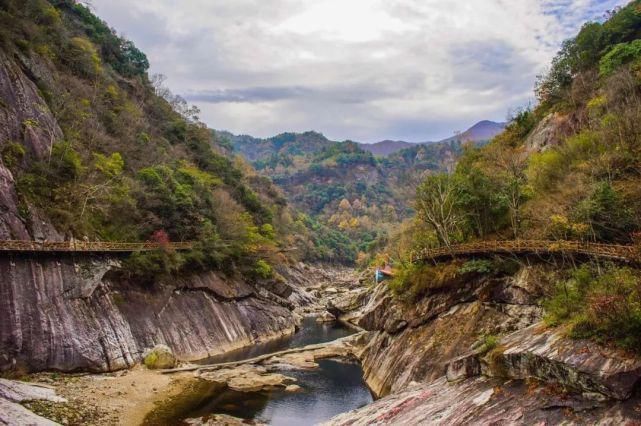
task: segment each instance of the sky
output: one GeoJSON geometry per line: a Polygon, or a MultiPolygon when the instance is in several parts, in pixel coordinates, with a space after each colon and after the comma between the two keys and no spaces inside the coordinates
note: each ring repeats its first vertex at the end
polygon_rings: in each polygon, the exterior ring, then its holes
{"type": "Polygon", "coordinates": [[[564,39],[574,36],[586,20],[601,19],[605,11],[628,2],[619,0],[253,0],[90,0],[90,7],[105,21],[146,53],[151,63],[150,73],[165,74],[167,87],[201,109],[200,118],[211,128],[266,138],[286,131],[317,130],[333,140],[372,142],[388,139],[418,142],[443,139],[484,119],[504,121],[510,112],[534,102],[533,88],[536,76],[544,72],[564,39]]]}

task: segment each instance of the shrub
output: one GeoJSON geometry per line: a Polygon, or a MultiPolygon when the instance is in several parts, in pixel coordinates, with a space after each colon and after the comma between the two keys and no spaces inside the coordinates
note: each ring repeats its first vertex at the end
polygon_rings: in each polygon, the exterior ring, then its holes
{"type": "Polygon", "coordinates": [[[551,325],[570,324],[570,336],[577,338],[590,338],[602,343],[611,343],[629,350],[641,352],[641,278],[638,271],[625,267],[608,266],[601,270],[589,265],[585,265],[572,272],[569,278],[558,283],[551,297],[544,302],[546,313],[545,321],[551,325]]]}
{"type": "Polygon", "coordinates": [[[273,273],[273,270],[271,266],[265,261],[261,259],[256,262],[255,267],[253,271],[256,276],[260,278],[266,279],[272,277],[273,273]]]}
{"type": "Polygon", "coordinates": [[[628,242],[629,236],[636,227],[636,220],[633,213],[625,199],[606,181],[597,183],[590,196],[579,203],[574,210],[574,216],[577,222],[589,224],[591,232],[596,239],[601,241],[616,242],[628,242]]]}
{"type": "Polygon", "coordinates": [[[158,278],[166,277],[178,271],[184,262],[182,258],[177,252],[162,250],[157,250],[146,252],[137,252],[133,253],[123,262],[122,267],[124,273],[134,280],[146,284],[152,284],[158,278]]]}
{"type": "Polygon", "coordinates": [[[101,70],[101,61],[97,51],[92,42],[85,38],[81,37],[75,37],[71,39],[69,44],[65,53],[65,58],[72,70],[78,75],[82,77],[91,78],[97,76],[101,70]]]}
{"type": "Polygon", "coordinates": [[[495,349],[497,347],[500,340],[498,336],[491,334],[486,334],[482,336],[482,345],[480,349],[482,353],[486,353],[491,351],[495,349]]]}
{"type": "Polygon", "coordinates": [[[426,295],[454,285],[458,282],[457,278],[460,277],[459,271],[460,267],[456,262],[436,265],[412,264],[399,268],[395,276],[389,284],[390,287],[395,294],[410,301],[415,301],[426,295]]]}
{"type": "Polygon", "coordinates": [[[611,74],[622,65],[641,59],[641,40],[635,40],[628,43],[621,43],[614,46],[606,55],[601,58],[599,65],[599,71],[601,76],[607,76],[611,74]]]}
{"type": "Polygon", "coordinates": [[[12,170],[19,165],[22,161],[25,155],[26,151],[23,145],[15,142],[8,143],[2,148],[1,153],[2,161],[6,167],[12,170]]]}
{"type": "Polygon", "coordinates": [[[60,142],[54,144],[52,148],[50,167],[51,171],[50,173],[59,179],[65,181],[77,179],[81,175],[84,170],[81,157],[80,155],[69,142],[60,142]]]}
{"type": "Polygon", "coordinates": [[[488,274],[494,270],[492,261],[484,259],[479,260],[471,260],[466,262],[458,269],[458,273],[463,274],[469,273],[488,274]]]}

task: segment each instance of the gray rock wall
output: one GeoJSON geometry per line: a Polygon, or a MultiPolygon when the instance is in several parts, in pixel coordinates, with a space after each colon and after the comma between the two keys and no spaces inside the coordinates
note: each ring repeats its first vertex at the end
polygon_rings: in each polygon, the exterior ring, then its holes
{"type": "Polygon", "coordinates": [[[194,360],[294,332],[295,321],[290,309],[259,296],[252,287],[241,281],[227,280],[213,273],[184,277],[176,282],[148,289],[117,280],[109,271],[115,260],[110,258],[76,259],[70,256],[57,258],[43,256],[0,257],[0,366],[6,369],[15,366],[24,366],[31,370],[54,369],[64,371],[78,370],[107,371],[129,367],[140,360],[144,349],[159,344],[169,345],[180,360],[194,360]]]}

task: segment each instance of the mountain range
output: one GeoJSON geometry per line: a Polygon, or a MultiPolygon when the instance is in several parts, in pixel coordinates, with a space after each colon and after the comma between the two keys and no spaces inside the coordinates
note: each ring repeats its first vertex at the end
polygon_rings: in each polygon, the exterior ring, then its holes
{"type": "MultiPolygon", "coordinates": [[[[295,155],[302,155],[317,152],[323,148],[335,142],[327,138],[321,133],[314,131],[299,133],[286,132],[269,138],[258,138],[247,135],[236,135],[226,131],[217,131],[217,135],[230,140],[236,151],[252,162],[266,159],[274,155],[284,154],[295,155]]],[[[458,141],[463,142],[479,142],[489,140],[501,132],[505,127],[506,123],[484,120],[475,124],[465,131],[448,138],[438,141],[413,142],[386,140],[370,144],[356,142],[362,150],[370,152],[378,157],[386,157],[401,150],[421,145],[434,143],[458,141]]]]}
{"type": "MultiPolygon", "coordinates": [[[[493,137],[502,132],[505,127],[506,123],[484,120],[475,124],[464,132],[455,135],[436,142],[446,142],[458,140],[465,142],[469,141],[474,142],[478,142],[492,139],[493,137]]],[[[361,144],[361,148],[372,153],[376,156],[380,156],[384,157],[404,149],[417,145],[435,143],[431,141],[421,142],[413,142],[385,140],[371,144],[361,144]]]]}

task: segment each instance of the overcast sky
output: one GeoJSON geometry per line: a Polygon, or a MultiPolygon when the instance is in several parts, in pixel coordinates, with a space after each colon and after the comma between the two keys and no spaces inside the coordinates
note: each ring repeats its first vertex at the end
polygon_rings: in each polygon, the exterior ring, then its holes
{"type": "Polygon", "coordinates": [[[167,75],[166,85],[201,108],[201,119],[213,128],[264,137],[287,131],[316,130],[335,140],[351,139],[366,142],[393,139],[413,141],[438,140],[484,119],[503,121],[509,110],[527,105],[533,98],[534,77],[544,71],[563,40],[575,34],[585,20],[602,18],[604,11],[628,2],[617,0],[185,0],[91,0],[92,9],[111,26],[135,42],[149,57],[152,72],[167,75]]]}

